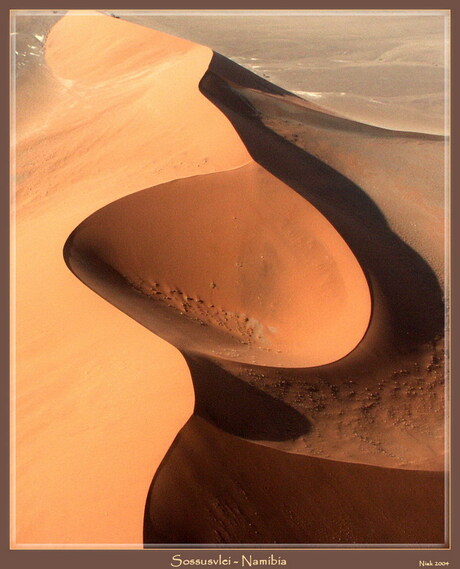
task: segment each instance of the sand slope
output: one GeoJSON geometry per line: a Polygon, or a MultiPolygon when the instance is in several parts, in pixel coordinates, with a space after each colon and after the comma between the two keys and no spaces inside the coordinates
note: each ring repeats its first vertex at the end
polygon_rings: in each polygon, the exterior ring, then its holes
{"type": "MultiPolygon", "coordinates": [[[[229,122],[196,89],[212,55],[210,50],[107,17],[92,14],[66,16],[53,28],[46,45],[46,63],[38,71],[44,75],[32,104],[52,98],[53,108],[44,108],[39,122],[23,120],[17,134],[16,261],[16,401],[15,511],[12,540],[15,547],[52,544],[142,544],[142,515],[148,486],[156,468],[182,424],[188,419],[193,407],[193,394],[186,365],[177,351],[96,296],[70,273],[62,257],[62,247],[72,230],[92,212],[118,198],[154,184],[200,172],[211,172],[239,166],[250,160],[229,122]]],[[[27,109],[20,108],[21,116],[27,117],[27,109]]],[[[38,86],[35,80],[25,88],[38,86]]]]}
{"type": "Polygon", "coordinates": [[[444,544],[443,517],[444,482],[442,473],[418,472],[353,465],[284,453],[252,444],[218,430],[199,418],[193,416],[178,436],[154,479],[146,506],[145,539],[147,544],[169,543],[250,544],[362,544],[444,544]]]}
{"type": "Polygon", "coordinates": [[[247,363],[287,367],[308,367],[326,364],[346,356],[359,343],[367,329],[371,310],[371,300],[367,281],[357,261],[338,233],[316,209],[255,162],[240,169],[172,182],[136,193],[98,211],[77,228],[66,248],[65,255],[72,270],[90,286],[103,286],[107,276],[92,267],[98,260],[125,278],[125,296],[102,289],[103,295],[152,330],[183,350],[247,363]],[[148,300],[133,313],[130,286],[136,288],[148,300]],[[161,317],[155,310],[170,307],[161,317]],[[79,263],[74,261],[75,253],[80,256],[79,263]]]}
{"type": "MultiPolygon", "coordinates": [[[[15,486],[14,547],[78,545],[139,547],[142,541],[142,514],[149,483],[178,431],[195,408],[195,415],[176,441],[191,440],[184,446],[176,442],[155,478],[146,512],[147,541],[232,542],[390,542],[439,543],[443,541],[443,474],[422,472],[444,468],[443,299],[435,271],[443,271],[437,248],[431,246],[432,257],[407,234],[396,233],[376,205],[386,186],[362,189],[329,166],[338,167],[360,185],[356,123],[345,121],[345,135],[325,150],[331,114],[319,114],[320,129],[311,129],[311,114],[287,125],[298,107],[271,96],[284,94],[225,61],[205,47],[93,13],[70,14],[58,22],[46,39],[45,60],[22,86],[29,91],[36,85],[46,103],[28,119],[23,107],[35,100],[29,96],[18,97],[16,232],[17,349],[15,486]],[[227,443],[240,458],[242,483],[242,499],[266,517],[259,541],[253,530],[216,532],[217,518],[205,515],[193,534],[187,512],[195,497],[206,510],[227,484],[222,468],[228,471],[227,443]],[[261,483],[273,489],[272,462],[277,464],[277,480],[300,473],[321,494],[324,512],[335,503],[321,477],[325,471],[343,501],[335,523],[302,516],[317,500],[304,491],[289,523],[284,518],[267,527],[275,508],[256,490],[261,483]],[[364,525],[357,523],[371,495],[366,479],[373,476],[385,486],[385,500],[370,511],[364,525]],[[178,463],[197,485],[193,493],[180,494],[168,468],[176,472],[178,463]],[[409,503],[420,508],[418,525],[410,529],[402,522],[409,503]],[[120,311],[79,282],[66,267],[61,253],[66,242],[65,260],[73,272],[120,311]],[[349,139],[357,143],[343,165],[338,157],[349,139]],[[178,351],[150,331],[180,347],[192,372],[194,393],[186,363],[178,351]],[[320,134],[318,146],[305,146],[310,134],[320,134]],[[215,459],[209,456],[209,447],[222,447],[215,459]],[[343,498],[349,485],[356,487],[350,500],[343,498]],[[430,494],[432,502],[422,504],[420,492],[430,494]],[[304,144],[290,144],[294,131],[304,144]],[[196,469],[206,463],[206,478],[196,469]]],[[[391,143],[377,135],[371,165],[380,164],[379,182],[391,160],[391,143]]],[[[228,510],[222,525],[235,517],[228,510]]],[[[439,209],[433,211],[440,231],[439,209]]],[[[276,502],[289,500],[281,491],[276,502]]]]}

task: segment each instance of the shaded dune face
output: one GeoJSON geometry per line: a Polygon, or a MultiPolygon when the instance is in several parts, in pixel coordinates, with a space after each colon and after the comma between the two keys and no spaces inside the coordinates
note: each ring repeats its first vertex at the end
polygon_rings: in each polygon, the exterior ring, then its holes
{"type": "Polygon", "coordinates": [[[157,472],[149,491],[144,517],[144,539],[147,548],[160,544],[215,543],[238,544],[270,543],[275,544],[444,544],[444,475],[439,472],[408,471],[345,463],[284,453],[245,441],[221,431],[195,415],[187,423],[177,437],[157,472]]]}
{"type": "Polygon", "coordinates": [[[136,193],[110,204],[89,217],[73,233],[65,246],[65,258],[71,270],[90,287],[151,330],[184,351],[253,364],[286,367],[303,367],[323,365],[340,359],[352,351],[364,336],[370,319],[371,305],[369,288],[362,270],[348,246],[329,222],[310,204],[256,163],[236,170],[174,181],[136,193]]]}
{"type": "MultiPolygon", "coordinates": [[[[208,48],[95,13],[62,17],[47,37],[37,76],[28,79],[28,96],[17,103],[22,108],[17,167],[19,238],[20,332],[18,390],[18,536],[28,544],[141,544],[140,519],[149,479],[157,471],[148,500],[147,542],[368,542],[440,542],[443,538],[443,479],[440,473],[403,473],[401,469],[442,469],[444,444],[442,352],[437,346],[421,349],[443,327],[430,277],[402,243],[395,243],[381,217],[345,180],[325,169],[326,157],[316,160],[253,120],[242,128],[247,115],[258,117],[258,108],[240,85],[280,95],[284,92],[232,64],[231,101],[225,79],[216,98],[211,97],[220,58],[208,48]],[[192,375],[195,401],[183,357],[113,308],[117,308],[181,350],[192,375]],[[65,242],[64,257],[73,274],[113,305],[99,301],[70,274],[59,256],[65,242]],[[158,469],[159,462],[195,405],[193,416],[158,469]],[[353,462],[392,467],[384,471],[354,467],[353,462]],[[261,513],[266,521],[259,535],[252,531],[261,513]],[[234,516],[235,508],[250,510],[250,515],[234,516]],[[215,538],[222,521],[230,530],[215,538]]],[[[393,181],[394,165],[383,174],[393,181]]],[[[355,172],[361,165],[346,158],[355,172]]]]}

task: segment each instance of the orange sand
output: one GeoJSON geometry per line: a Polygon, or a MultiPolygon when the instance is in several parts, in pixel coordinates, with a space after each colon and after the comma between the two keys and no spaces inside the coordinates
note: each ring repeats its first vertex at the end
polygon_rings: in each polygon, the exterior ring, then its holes
{"type": "Polygon", "coordinates": [[[364,274],[349,248],[329,222],[309,203],[257,164],[253,163],[238,170],[180,180],[149,189],[118,201],[95,213],[77,229],[70,242],[83,256],[75,272],[91,285],[106,276],[88,268],[86,257],[94,257],[107,264],[152,301],[133,313],[131,303],[114,292],[103,295],[151,329],[182,349],[242,362],[285,367],[308,367],[330,363],[348,354],[361,340],[368,326],[371,306],[369,289],[364,274]],[[156,309],[164,310],[165,305],[170,306],[178,322],[170,323],[171,314],[157,315],[156,309]]]}
{"type": "Polygon", "coordinates": [[[160,543],[276,544],[337,544],[401,544],[444,544],[444,513],[443,508],[444,478],[442,473],[381,468],[289,454],[255,445],[220,431],[195,415],[181,431],[157,473],[149,495],[145,528],[146,542],[155,547],[160,543]]]}
{"type": "MultiPolygon", "coordinates": [[[[426,309],[435,323],[441,302],[429,268],[393,234],[368,204],[354,219],[362,197],[338,175],[254,121],[253,110],[235,86],[218,75],[224,69],[208,48],[91,12],[66,15],[51,31],[46,42],[46,62],[18,95],[18,125],[16,155],[16,379],[13,397],[14,434],[12,547],[142,547],[142,516],[149,484],[179,430],[195,409],[195,413],[158,472],[180,463],[197,483],[197,495],[206,501],[229,456],[221,451],[204,479],[198,473],[208,459],[200,447],[229,443],[247,467],[241,473],[255,509],[262,506],[258,483],[270,490],[269,462],[276,461],[279,480],[287,473],[304,473],[327,501],[327,485],[319,483],[325,458],[381,466],[334,465],[335,489],[362,483],[368,475],[382,481],[388,497],[397,478],[432,493],[436,521],[428,523],[425,508],[412,534],[401,523],[391,524],[419,494],[397,492],[385,511],[372,509],[368,523],[379,527],[370,535],[357,519],[354,504],[341,504],[343,531],[333,532],[324,519],[314,532],[310,520],[292,521],[292,534],[280,517],[272,528],[286,528],[293,542],[366,540],[430,542],[442,540],[443,475],[419,471],[443,469],[442,341],[420,310],[420,300],[428,290],[426,309]],[[304,456],[293,456],[237,439],[234,435],[304,456]],[[191,430],[194,443],[184,453],[178,442],[191,430]],[[254,479],[249,457],[252,451],[263,471],[254,479]],[[79,282],[66,266],[62,254],[66,240],[65,260],[74,273],[110,303],[79,282]],[[160,336],[181,349],[193,374],[195,395],[186,363],[180,353],[160,336]],[[40,90],[39,104],[29,93],[35,84],[40,90]],[[425,284],[412,286],[414,274],[425,284]],[[393,477],[395,467],[407,470],[393,477]],[[406,326],[415,333],[406,339],[406,326]]],[[[174,508],[187,505],[188,496],[177,495],[173,482],[157,486],[155,478],[145,516],[151,539],[211,540],[206,520],[192,537],[187,514],[174,515],[174,508]]],[[[214,537],[217,543],[258,538],[252,535],[232,532],[214,537]]],[[[353,499],[362,511],[366,503],[357,489],[353,499]]],[[[302,493],[301,507],[309,508],[314,498],[302,493]]],[[[265,527],[264,542],[277,539],[265,527]]]]}
{"type": "Polygon", "coordinates": [[[67,15],[52,30],[47,41],[46,58],[51,75],[31,105],[52,97],[53,107],[47,110],[38,126],[28,129],[25,120],[17,134],[16,255],[16,334],[15,441],[12,547],[26,547],[59,544],[119,544],[130,547],[142,545],[142,516],[149,482],[180,427],[185,423],[193,409],[193,393],[186,365],[179,352],[117,310],[78,281],[67,268],[62,257],[63,244],[76,226],[97,209],[132,192],[173,179],[239,167],[251,158],[226,119],[196,88],[211,59],[212,50],[91,12],[87,15],[67,15]]]}

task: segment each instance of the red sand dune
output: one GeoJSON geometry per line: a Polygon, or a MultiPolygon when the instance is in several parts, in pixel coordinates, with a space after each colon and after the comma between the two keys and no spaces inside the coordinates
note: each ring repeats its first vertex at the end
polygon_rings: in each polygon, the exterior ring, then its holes
{"type": "MultiPolygon", "coordinates": [[[[168,66],[158,69],[150,51],[139,61],[139,45],[136,39],[136,65],[104,82],[81,82],[71,73],[62,78],[53,68],[58,52],[50,59],[51,74],[39,95],[30,101],[35,106],[51,97],[55,105],[44,113],[38,127],[23,122],[17,138],[16,255],[16,418],[15,497],[13,544],[26,544],[121,544],[142,547],[142,518],[147,490],[153,474],[181,426],[185,423],[193,409],[193,393],[189,373],[180,353],[98,297],[71,274],[61,256],[65,241],[79,223],[98,209],[122,196],[173,179],[239,167],[251,159],[235,132],[223,115],[198,92],[198,83],[212,58],[212,50],[174,39],[168,66]]],[[[72,45],[73,72],[78,76],[75,54],[79,54],[82,70],[110,68],[110,53],[115,64],[121,55],[110,51],[116,37],[123,41],[131,30],[145,34],[142,28],[93,13],[64,17],[49,34],[51,45],[72,45]],[[103,45],[95,52],[92,42],[81,44],[82,34],[90,33],[95,25],[103,45]]],[[[170,37],[148,30],[148,45],[172,45],[170,37]]],[[[124,44],[129,53],[132,39],[124,44]]]]}
{"type": "Polygon", "coordinates": [[[289,454],[252,444],[223,432],[197,417],[193,417],[182,430],[156,474],[147,505],[145,528],[146,542],[153,545],[162,543],[277,544],[419,544],[428,543],[441,545],[444,541],[443,473],[378,468],[289,454]]]}
{"type": "MultiPolygon", "coordinates": [[[[364,336],[370,318],[370,294],[365,277],[352,253],[336,231],[314,207],[255,162],[238,170],[175,181],[137,193],[107,206],[86,220],[72,236],[70,249],[77,248],[81,258],[76,274],[90,272],[89,284],[99,276],[85,258],[95,258],[108,265],[125,278],[128,291],[130,284],[154,302],[144,303],[135,317],[181,349],[242,362],[285,367],[308,367],[330,363],[348,354],[364,336]],[[172,308],[161,317],[156,316],[155,309],[172,308]],[[166,321],[156,324],[157,318],[166,321]]],[[[120,299],[118,305],[130,314],[130,302],[120,299]]]]}
{"type": "Polygon", "coordinates": [[[431,267],[391,230],[366,195],[350,182],[255,119],[252,107],[234,87],[240,77],[204,47],[96,13],[66,15],[49,32],[40,80],[23,83],[25,91],[39,85],[41,100],[47,101],[28,123],[26,107],[36,99],[18,95],[16,232],[17,362],[15,425],[13,547],[141,547],[142,517],[149,483],[177,433],[195,408],[195,415],[174,444],[152,485],[146,512],[145,539],[149,542],[334,542],[439,543],[443,541],[443,475],[422,469],[442,470],[444,446],[441,299],[431,267]],[[260,538],[251,530],[218,532],[206,513],[192,530],[187,512],[177,513],[176,508],[203,506],[236,489],[253,509],[267,516],[260,538]],[[319,500],[300,485],[307,477],[309,487],[318,489],[325,512],[340,500],[338,519],[301,515],[319,500]],[[275,515],[275,504],[294,499],[298,505],[290,521],[275,515]],[[192,473],[185,495],[168,473],[179,468],[192,473]],[[365,482],[370,476],[385,487],[386,506],[375,505],[375,488],[365,482]],[[409,504],[417,504],[420,513],[410,530],[402,520],[409,504]],[[294,493],[273,490],[283,477],[300,482],[294,493]],[[61,251],[70,234],[64,257],[75,274],[121,312],[81,284],[65,266],[61,251]],[[194,380],[195,398],[184,358],[158,336],[177,346],[185,355],[194,380]],[[241,469],[227,470],[229,448],[233,448],[241,469]],[[256,490],[263,483],[273,496],[273,504],[256,490]],[[325,471],[333,491],[329,494],[322,478],[325,471]],[[427,492],[432,500],[421,505],[421,493],[427,492]],[[217,449],[212,459],[202,446],[217,449]],[[355,513],[369,507],[366,518],[355,513]],[[351,499],[342,498],[352,486],[351,499]]]}

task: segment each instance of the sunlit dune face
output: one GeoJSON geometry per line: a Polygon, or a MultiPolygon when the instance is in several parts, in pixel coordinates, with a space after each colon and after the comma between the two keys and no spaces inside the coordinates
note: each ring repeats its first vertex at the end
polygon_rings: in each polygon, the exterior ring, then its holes
{"type": "Polygon", "coordinates": [[[66,260],[72,271],[85,283],[145,326],[183,350],[249,363],[287,367],[315,366],[330,363],[347,355],[361,340],[369,324],[371,305],[368,284],[357,260],[335,229],[315,208],[284,184],[255,163],[237,170],[174,181],[136,193],[112,203],[89,217],[74,231],[65,248],[66,260]]]}
{"type": "Polygon", "coordinates": [[[70,12],[68,16],[62,19],[51,31],[46,42],[46,63],[53,74],[60,78],[83,83],[94,84],[132,74],[159,64],[164,59],[170,58],[172,53],[179,55],[186,53],[197,45],[186,40],[166,35],[147,28],[120,21],[92,12],[82,15],[70,12]]]}

